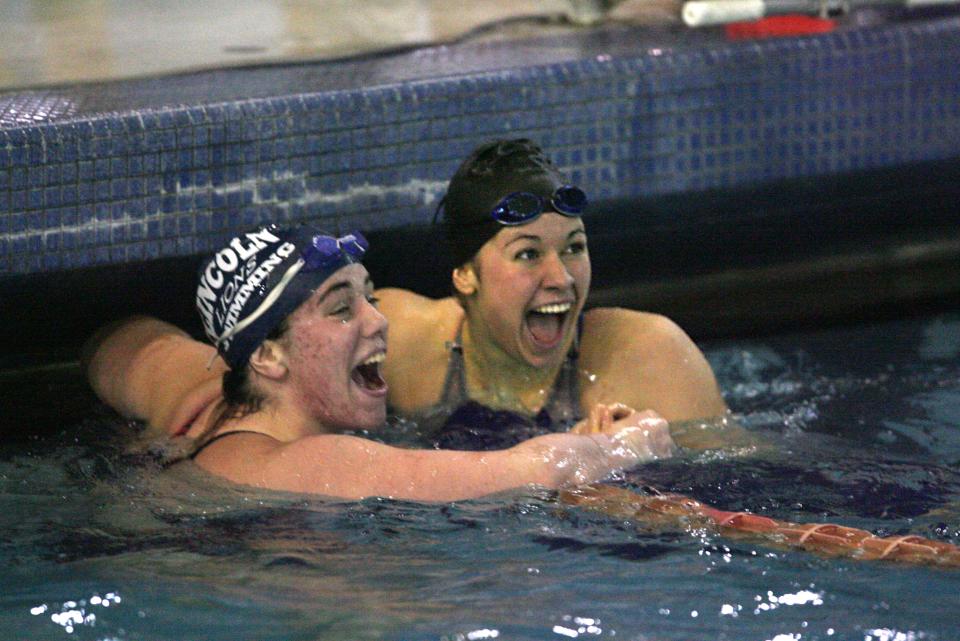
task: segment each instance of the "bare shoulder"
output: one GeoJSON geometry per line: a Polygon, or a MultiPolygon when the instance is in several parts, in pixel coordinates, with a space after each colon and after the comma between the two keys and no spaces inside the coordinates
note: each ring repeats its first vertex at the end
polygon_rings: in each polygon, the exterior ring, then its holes
{"type": "Polygon", "coordinates": [[[379,301],[379,308],[389,321],[388,353],[384,371],[390,388],[389,399],[391,406],[403,413],[410,413],[433,404],[439,397],[446,370],[448,357],[447,343],[454,339],[463,317],[463,310],[454,298],[433,299],[402,289],[385,288],[376,292],[379,301]]]}
{"type": "Polygon", "coordinates": [[[583,335],[581,343],[581,365],[591,376],[584,388],[583,401],[590,405],[599,402],[624,402],[640,409],[654,409],[671,421],[717,416],[725,412],[726,408],[710,366],[700,349],[681,327],[663,315],[616,308],[597,308],[585,314],[583,335]]]}
{"type": "Polygon", "coordinates": [[[581,343],[581,360],[585,365],[598,370],[603,370],[625,361],[641,361],[646,365],[657,363],[668,364],[674,367],[679,366],[678,360],[691,354],[700,355],[700,351],[690,338],[675,322],[663,315],[620,308],[595,308],[584,314],[584,325],[581,343]]]}
{"type": "MultiPolygon", "coordinates": [[[[201,449],[194,459],[200,467],[211,473],[237,483],[253,486],[277,489],[289,489],[275,478],[276,472],[265,474],[265,464],[275,457],[284,444],[280,441],[262,432],[244,429],[243,418],[239,423],[231,427],[201,449]]],[[[289,470],[294,475],[299,474],[300,470],[289,470]]]]}
{"type": "Polygon", "coordinates": [[[584,325],[581,343],[584,358],[602,362],[616,354],[628,353],[646,358],[673,358],[677,353],[693,349],[700,353],[688,335],[673,321],[664,315],[620,308],[596,308],[584,313],[584,325]]]}
{"type": "Polygon", "coordinates": [[[379,300],[378,304],[381,311],[386,314],[391,315],[403,315],[412,310],[428,306],[436,301],[408,290],[399,288],[382,288],[376,290],[375,295],[379,300]]]}
{"type": "Polygon", "coordinates": [[[416,332],[434,326],[438,323],[448,323],[463,313],[456,300],[451,297],[436,299],[430,298],[405,289],[395,288],[378,289],[375,294],[379,301],[378,305],[380,310],[388,319],[391,323],[391,331],[416,332]]]}

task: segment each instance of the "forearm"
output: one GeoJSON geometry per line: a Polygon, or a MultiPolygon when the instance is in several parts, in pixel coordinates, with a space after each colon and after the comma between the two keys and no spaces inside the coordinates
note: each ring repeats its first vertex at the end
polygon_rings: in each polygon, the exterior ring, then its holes
{"type": "Polygon", "coordinates": [[[211,369],[206,369],[214,352],[213,348],[192,339],[179,328],[156,318],[137,316],[109,325],[89,340],[84,349],[84,366],[89,383],[99,398],[124,416],[145,420],[155,426],[163,428],[186,395],[211,379],[219,379],[224,369],[222,361],[216,361],[211,369]]]}
{"type": "Polygon", "coordinates": [[[153,318],[136,316],[107,325],[88,340],[83,349],[82,363],[89,383],[98,397],[123,415],[138,418],[145,418],[137,396],[130,393],[136,386],[139,371],[148,367],[150,347],[159,339],[167,335],[178,335],[183,333],[173,326],[153,318]]]}
{"type": "Polygon", "coordinates": [[[600,480],[619,470],[627,469],[636,465],[672,455],[673,445],[665,429],[651,426],[651,428],[635,427],[621,429],[615,433],[601,432],[578,434],[551,434],[531,439],[512,448],[521,461],[529,461],[548,477],[536,483],[554,489],[590,483],[600,480]]]}
{"type": "Polygon", "coordinates": [[[370,487],[364,495],[385,495],[416,500],[443,501],[471,499],[529,486],[557,489],[597,481],[626,465],[625,458],[612,455],[598,441],[607,438],[600,434],[598,438],[568,434],[551,434],[532,439],[505,450],[479,452],[443,450],[394,450],[384,453],[383,465],[375,466],[379,471],[365,480],[379,487],[370,487]]]}
{"type": "Polygon", "coordinates": [[[602,478],[619,467],[608,461],[605,449],[596,439],[590,436],[571,434],[550,434],[531,439],[502,452],[505,462],[503,467],[513,475],[514,485],[533,484],[552,489],[593,482],[602,478]]]}
{"type": "Polygon", "coordinates": [[[549,434],[532,439],[506,450],[480,452],[468,451],[402,449],[351,436],[325,435],[311,437],[277,448],[261,459],[248,450],[245,459],[250,465],[241,469],[233,463],[228,470],[210,469],[235,481],[265,487],[356,499],[375,496],[424,501],[465,500],[532,485],[555,489],[593,482],[642,460],[630,441],[606,435],[549,434]]]}

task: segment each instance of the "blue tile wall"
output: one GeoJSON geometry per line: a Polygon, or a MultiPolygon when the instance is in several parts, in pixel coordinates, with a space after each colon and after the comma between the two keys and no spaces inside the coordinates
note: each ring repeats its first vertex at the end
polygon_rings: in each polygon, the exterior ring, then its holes
{"type": "Polygon", "coordinates": [[[819,36],[727,43],[718,32],[654,32],[615,26],[523,42],[470,44],[354,61],[201,72],[169,77],[0,93],[0,273],[11,275],[206,253],[237,231],[268,221],[320,220],[330,230],[380,230],[429,220],[447,178],[476,143],[495,137],[526,135],[537,140],[599,200],[759,184],[780,179],[843,173],[960,157],[960,19],[942,17],[899,24],[847,28],[819,36]]]}

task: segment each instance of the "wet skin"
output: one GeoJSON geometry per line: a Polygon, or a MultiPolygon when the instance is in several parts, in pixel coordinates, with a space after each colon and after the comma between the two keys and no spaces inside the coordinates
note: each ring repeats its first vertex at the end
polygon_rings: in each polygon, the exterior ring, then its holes
{"type": "Polygon", "coordinates": [[[551,370],[559,367],[569,350],[576,328],[576,322],[586,300],[590,285],[591,268],[583,222],[579,219],[552,213],[545,213],[534,221],[518,227],[505,227],[483,246],[471,262],[454,271],[454,285],[466,296],[469,312],[467,316],[471,346],[485,354],[486,360],[503,364],[522,364],[537,370],[551,370]],[[560,313],[536,314],[534,310],[560,313]]]}
{"type": "Polygon", "coordinates": [[[361,264],[354,264],[341,269],[330,278],[288,318],[288,329],[278,342],[283,349],[289,387],[295,402],[329,431],[360,428],[371,429],[381,427],[385,421],[387,386],[374,371],[379,368],[374,366],[386,353],[387,321],[377,309],[369,274],[361,264]],[[363,363],[367,363],[367,378],[361,372],[363,363]]]}

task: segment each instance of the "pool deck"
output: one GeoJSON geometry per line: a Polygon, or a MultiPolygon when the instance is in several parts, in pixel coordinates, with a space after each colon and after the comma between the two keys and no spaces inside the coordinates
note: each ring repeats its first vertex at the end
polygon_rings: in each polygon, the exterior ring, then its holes
{"type": "MultiPolygon", "coordinates": [[[[877,259],[891,259],[907,274],[894,288],[905,298],[955,294],[960,285],[940,268],[917,276],[916,265],[956,258],[960,120],[960,17],[943,12],[894,22],[840,26],[833,33],[761,40],[728,40],[723,31],[605,24],[516,39],[472,41],[317,62],[271,64],[0,91],[0,292],[24,310],[49,286],[84,290],[83,283],[106,274],[119,284],[137,283],[130,271],[150,274],[151,266],[193,260],[242,230],[263,222],[317,221],[334,232],[357,228],[376,234],[427,228],[447,179],[470,149],[489,138],[527,136],[538,140],[598,204],[588,223],[600,239],[646,239],[619,247],[616,273],[620,283],[655,279],[648,293],[678,277],[689,292],[713,290],[713,281],[784,264],[796,274],[810,273],[812,245],[838,248],[861,272],[868,273],[877,259]],[[652,241],[674,242],[664,274],[646,263],[652,241]]],[[[424,270],[437,269],[428,244],[416,252],[424,270]]],[[[645,296],[616,289],[607,291],[642,305],[645,296]]],[[[878,291],[890,284],[871,280],[878,291]]]]}

